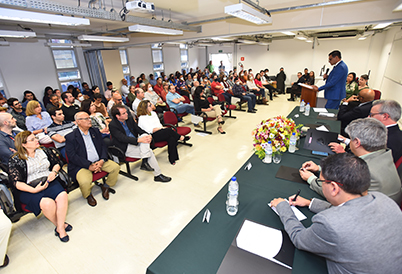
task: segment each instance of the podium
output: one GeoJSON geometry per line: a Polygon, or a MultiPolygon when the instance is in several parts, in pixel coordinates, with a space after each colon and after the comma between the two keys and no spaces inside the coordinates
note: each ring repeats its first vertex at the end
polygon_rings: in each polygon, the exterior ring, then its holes
{"type": "Polygon", "coordinates": [[[304,100],[306,104],[309,103],[311,107],[316,107],[317,101],[317,92],[313,90],[314,89],[310,86],[305,84],[299,83],[299,84],[302,88],[301,96],[300,100],[304,100]]]}

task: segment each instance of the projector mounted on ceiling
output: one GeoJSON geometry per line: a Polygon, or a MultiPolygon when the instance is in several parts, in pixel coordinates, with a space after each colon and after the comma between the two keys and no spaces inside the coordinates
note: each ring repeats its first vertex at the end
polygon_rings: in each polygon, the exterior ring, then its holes
{"type": "Polygon", "coordinates": [[[132,10],[138,12],[151,12],[151,13],[155,11],[155,8],[154,3],[146,2],[139,0],[135,1],[127,2],[126,5],[126,9],[128,10],[132,10]]]}

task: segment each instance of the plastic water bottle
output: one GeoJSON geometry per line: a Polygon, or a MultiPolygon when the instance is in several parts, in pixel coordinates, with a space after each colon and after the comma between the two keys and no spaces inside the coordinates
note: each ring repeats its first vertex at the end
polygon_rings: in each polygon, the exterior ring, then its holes
{"type": "Polygon", "coordinates": [[[236,179],[236,177],[232,177],[232,178],[229,184],[228,191],[227,199],[226,203],[226,207],[227,213],[231,216],[233,216],[237,214],[238,210],[238,199],[239,185],[236,179]]]}
{"type": "Polygon", "coordinates": [[[302,114],[305,110],[305,107],[306,105],[303,99],[300,104],[300,111],[302,114]]]}
{"type": "Polygon", "coordinates": [[[310,112],[310,105],[308,102],[305,108],[305,116],[309,116],[310,112]]]}
{"type": "Polygon", "coordinates": [[[295,133],[292,133],[292,134],[289,141],[289,149],[288,149],[290,153],[294,153],[296,149],[296,145],[297,139],[295,133]]]}
{"type": "Polygon", "coordinates": [[[272,146],[272,142],[270,141],[268,141],[268,144],[266,148],[265,149],[265,157],[263,161],[265,163],[271,163],[272,161],[272,153],[273,155],[272,146]]]}

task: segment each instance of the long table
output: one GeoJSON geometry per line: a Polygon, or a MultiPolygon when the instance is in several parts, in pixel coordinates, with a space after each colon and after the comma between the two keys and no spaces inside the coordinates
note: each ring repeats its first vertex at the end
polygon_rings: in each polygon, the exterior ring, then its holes
{"type": "MultiPolygon", "coordinates": [[[[216,273],[228,249],[243,221],[247,219],[283,230],[283,225],[277,215],[266,205],[275,197],[288,197],[301,188],[301,195],[306,198],[320,197],[312,191],[307,184],[302,184],[275,178],[276,173],[281,165],[299,168],[302,163],[313,158],[317,163],[320,157],[312,155],[301,147],[296,153],[292,154],[287,152],[282,155],[282,162],[278,164],[265,164],[255,155],[251,156],[247,162],[234,174],[239,182],[239,209],[237,215],[232,217],[227,214],[225,205],[227,193],[227,183],[212,199],[192,220],[171,243],[155,260],[147,269],[147,274],[183,273],[202,274],[216,273]],[[211,211],[210,223],[203,223],[202,218],[206,209],[211,211]],[[251,170],[246,171],[245,166],[249,163],[253,164],[251,170]]],[[[327,273],[326,263],[324,259],[311,253],[296,249],[294,259],[292,273],[298,274],[307,273],[327,273]]],[[[298,123],[311,124],[317,121],[318,117],[313,111],[310,116],[300,115],[299,119],[293,116],[299,112],[298,106],[288,115],[298,123]]],[[[306,208],[299,209],[308,217],[302,222],[305,227],[311,226],[311,218],[313,214],[306,208]]],[[[339,122],[325,120],[331,127],[331,131],[340,130],[339,122]]]]}

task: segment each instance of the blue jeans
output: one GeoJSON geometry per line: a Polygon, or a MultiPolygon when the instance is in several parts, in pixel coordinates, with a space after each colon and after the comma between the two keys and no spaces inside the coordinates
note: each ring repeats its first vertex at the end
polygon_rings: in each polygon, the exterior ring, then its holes
{"type": "Polygon", "coordinates": [[[247,101],[248,106],[248,110],[250,111],[254,109],[256,104],[256,96],[257,95],[249,93],[251,94],[242,95],[241,98],[243,100],[247,101]]]}
{"type": "Polygon", "coordinates": [[[64,146],[60,148],[58,148],[58,149],[61,154],[62,155],[64,159],[66,159],[65,152],[65,146],[64,146]]]}
{"type": "Polygon", "coordinates": [[[225,100],[228,104],[231,104],[231,99],[232,95],[230,93],[224,92],[222,95],[224,96],[225,100]]]}
{"type": "Polygon", "coordinates": [[[340,104],[341,100],[334,100],[328,99],[326,104],[325,107],[325,108],[330,109],[338,109],[340,104]]]}
{"type": "Polygon", "coordinates": [[[188,104],[184,103],[182,104],[175,107],[175,108],[178,113],[182,113],[186,112],[194,115],[195,114],[194,107],[195,106],[188,104]]]}

